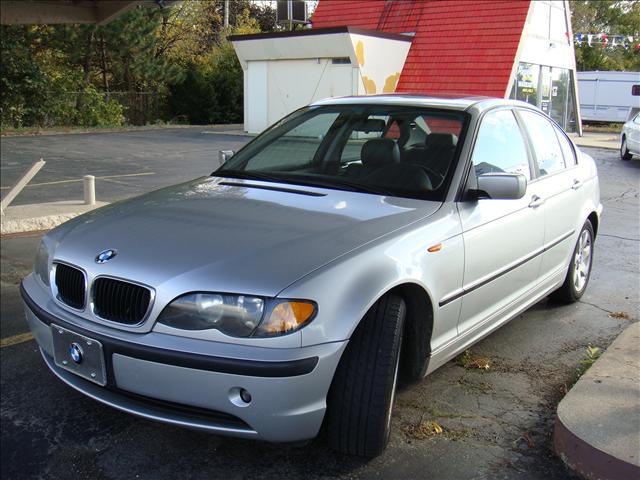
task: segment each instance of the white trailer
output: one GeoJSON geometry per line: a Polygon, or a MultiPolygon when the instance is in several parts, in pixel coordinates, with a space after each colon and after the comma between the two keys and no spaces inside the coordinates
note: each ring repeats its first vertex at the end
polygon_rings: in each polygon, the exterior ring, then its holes
{"type": "Polygon", "coordinates": [[[640,109],[640,72],[602,71],[577,72],[580,107],[582,121],[589,121],[616,122],[624,123],[635,115],[640,109]]]}

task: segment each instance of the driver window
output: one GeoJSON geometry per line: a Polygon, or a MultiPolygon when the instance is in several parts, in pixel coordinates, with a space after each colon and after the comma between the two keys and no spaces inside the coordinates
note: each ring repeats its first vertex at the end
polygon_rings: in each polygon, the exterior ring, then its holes
{"type": "Polygon", "coordinates": [[[521,131],[511,110],[497,110],[484,116],[474,147],[473,164],[477,175],[499,172],[523,174],[530,181],[531,175],[527,151],[521,131]]]}

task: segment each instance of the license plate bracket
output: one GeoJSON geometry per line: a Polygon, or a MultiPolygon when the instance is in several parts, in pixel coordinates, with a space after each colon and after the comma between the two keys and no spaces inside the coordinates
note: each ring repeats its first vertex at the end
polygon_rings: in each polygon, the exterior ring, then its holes
{"type": "Polygon", "coordinates": [[[102,345],[99,341],[84,336],[54,324],[50,324],[53,340],[53,346],[54,360],[57,366],[73,373],[92,382],[102,386],[106,386],[106,372],[104,356],[102,345]]]}

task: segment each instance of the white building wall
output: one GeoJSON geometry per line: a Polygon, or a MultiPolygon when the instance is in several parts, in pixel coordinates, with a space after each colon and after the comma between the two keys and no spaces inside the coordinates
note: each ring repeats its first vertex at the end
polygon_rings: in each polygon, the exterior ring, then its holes
{"type": "Polygon", "coordinates": [[[333,64],[331,58],[316,58],[312,59],[276,60],[268,62],[267,90],[268,94],[266,123],[262,126],[261,130],[274,123],[286,115],[314,101],[329,97],[353,95],[352,74],[353,69],[351,64],[333,64]]]}
{"type": "Polygon", "coordinates": [[[571,69],[575,71],[575,58],[571,32],[566,2],[562,1],[545,1],[540,0],[531,2],[530,9],[523,34],[523,42],[518,61],[549,66],[553,66],[571,69]]]}
{"type": "Polygon", "coordinates": [[[330,97],[394,92],[411,44],[410,39],[381,38],[362,34],[342,33],[328,33],[297,36],[274,36],[263,38],[251,38],[232,41],[244,71],[245,130],[251,133],[259,133],[286,115],[301,107],[318,100],[330,97]]]}
{"type": "Polygon", "coordinates": [[[354,34],[350,38],[358,66],[358,95],[391,93],[395,92],[396,87],[411,45],[411,42],[391,42],[387,39],[377,37],[354,34]]]}
{"type": "Polygon", "coordinates": [[[245,102],[247,113],[245,120],[245,128],[251,132],[264,130],[268,124],[268,62],[256,60],[248,63],[245,72],[245,76],[247,80],[247,90],[245,96],[245,102]]]}

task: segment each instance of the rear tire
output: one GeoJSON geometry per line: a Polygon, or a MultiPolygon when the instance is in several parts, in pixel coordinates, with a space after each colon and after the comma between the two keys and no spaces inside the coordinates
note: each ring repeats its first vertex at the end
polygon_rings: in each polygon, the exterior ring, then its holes
{"type": "Polygon", "coordinates": [[[404,300],[398,295],[388,294],[376,302],[365,315],[349,342],[343,354],[335,375],[328,397],[327,432],[329,444],[333,449],[343,453],[368,457],[378,456],[387,445],[390,431],[390,421],[398,375],[400,351],[406,308],[404,300]]]}
{"type": "Polygon", "coordinates": [[[562,286],[551,295],[553,299],[567,304],[576,302],[581,298],[585,291],[589,281],[592,266],[593,256],[594,231],[591,223],[588,219],[582,228],[576,244],[565,280],[562,286]]]}
{"type": "Polygon", "coordinates": [[[620,153],[621,159],[627,161],[632,159],[632,155],[629,151],[627,147],[627,143],[626,138],[623,138],[620,150],[620,153]]]}

